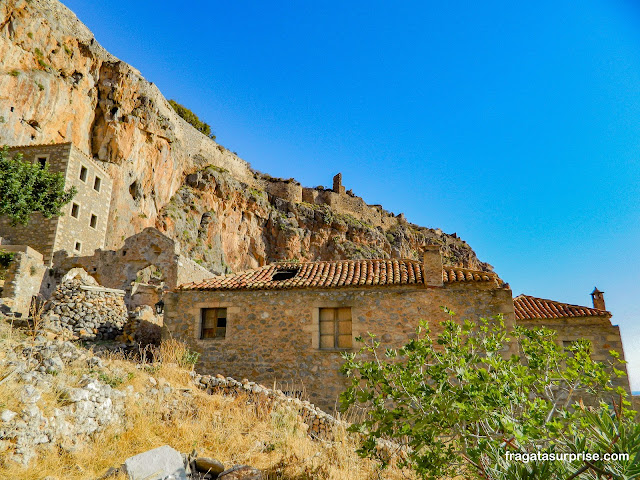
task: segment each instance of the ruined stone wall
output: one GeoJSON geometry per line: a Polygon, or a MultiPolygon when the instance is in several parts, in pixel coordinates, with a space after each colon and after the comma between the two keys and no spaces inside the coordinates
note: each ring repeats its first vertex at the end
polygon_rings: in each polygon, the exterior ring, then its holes
{"type": "Polygon", "coordinates": [[[268,179],[265,183],[265,190],[271,195],[293,202],[301,202],[303,189],[301,185],[297,182],[292,180],[268,179]]]}
{"type": "MultiPolygon", "coordinates": [[[[592,359],[606,363],[613,359],[608,352],[614,350],[620,354],[620,359],[624,361],[624,354],[619,327],[612,325],[609,316],[591,316],[586,317],[551,319],[518,320],[517,324],[527,328],[544,327],[557,331],[556,341],[560,346],[569,347],[571,342],[581,339],[585,339],[591,342],[593,349],[592,359]]],[[[630,389],[628,375],[623,377],[613,379],[613,385],[621,386],[630,394],[630,389]]],[[[627,373],[626,365],[618,365],[615,367],[627,373]]]]}
{"type": "Polygon", "coordinates": [[[72,145],[68,144],[69,148],[68,162],[65,174],[65,188],[75,187],[77,192],[72,201],[63,208],[64,215],[59,218],[53,252],[64,250],[73,255],[83,255],[92,254],[96,249],[104,247],[107,228],[112,189],[112,181],[104,170],[94,161],[89,158],[72,145]]]}
{"type": "Polygon", "coordinates": [[[173,288],[179,284],[197,281],[212,277],[212,273],[191,260],[179,254],[179,250],[174,241],[164,235],[154,228],[148,228],[138,234],[128,238],[120,250],[98,250],[91,256],[74,257],[70,256],[57,256],[55,262],[59,276],[74,268],[82,268],[94,277],[100,285],[111,288],[126,290],[126,301],[129,302],[132,289],[132,284],[138,280],[137,276],[140,271],[150,266],[154,266],[158,269],[160,276],[158,280],[168,288],[173,288]]]}
{"type": "Polygon", "coordinates": [[[321,190],[317,188],[303,188],[302,197],[303,201],[311,204],[320,205],[327,205],[333,209],[337,214],[348,214],[374,227],[380,227],[387,229],[398,224],[398,218],[385,210],[379,205],[368,205],[362,198],[345,193],[337,193],[331,190],[321,190]]]}
{"type": "Polygon", "coordinates": [[[40,293],[43,278],[48,269],[43,263],[43,258],[41,254],[28,246],[3,246],[2,250],[15,252],[15,256],[11,262],[5,276],[4,286],[2,292],[3,303],[9,306],[13,312],[17,312],[25,316],[29,314],[32,298],[37,297],[40,293]]]}
{"type": "Polygon", "coordinates": [[[509,326],[513,324],[513,304],[510,290],[472,283],[432,288],[422,287],[350,288],[326,290],[234,291],[223,292],[175,291],[165,295],[165,334],[186,341],[195,350],[202,354],[197,369],[202,373],[218,373],[247,378],[270,385],[275,381],[306,390],[311,401],[329,412],[334,406],[338,395],[345,387],[345,378],[337,371],[343,362],[340,350],[319,349],[319,308],[351,307],[352,325],[352,345],[354,350],[359,347],[354,338],[372,331],[386,346],[401,347],[413,336],[420,319],[430,320],[437,332],[437,323],[445,318],[439,306],[449,306],[462,318],[476,319],[503,313],[509,326]],[[227,325],[225,338],[200,339],[201,308],[227,308],[227,325]]]}

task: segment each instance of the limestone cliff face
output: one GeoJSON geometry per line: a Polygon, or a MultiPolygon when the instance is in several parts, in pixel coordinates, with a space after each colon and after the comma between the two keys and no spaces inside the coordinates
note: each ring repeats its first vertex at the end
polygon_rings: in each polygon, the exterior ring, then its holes
{"type": "Polygon", "coordinates": [[[55,0],[0,0],[0,144],[19,145],[43,144],[71,141],[88,155],[101,162],[115,182],[112,202],[107,247],[116,247],[122,244],[123,239],[155,223],[158,211],[165,205],[181,185],[185,174],[209,164],[224,166],[238,178],[251,182],[253,175],[247,163],[194,129],[177,115],[156,87],[145,80],[137,70],[114,57],[101,47],[90,32],[71,11],[55,0]]]}
{"type": "Polygon", "coordinates": [[[416,257],[420,245],[436,241],[444,246],[445,262],[473,268],[489,269],[463,241],[435,230],[425,229],[388,216],[383,226],[373,226],[363,217],[343,213],[328,206],[277,197],[269,187],[268,178],[251,170],[248,164],[220,145],[198,132],[177,115],[155,85],[145,80],[137,70],[108,53],[71,11],[55,0],[0,0],[0,144],[19,145],[45,144],[70,141],[101,164],[114,180],[106,248],[119,248],[126,238],[149,226],[156,226],[181,243],[183,251],[217,272],[243,269],[282,259],[329,259],[363,257],[416,257]]]}

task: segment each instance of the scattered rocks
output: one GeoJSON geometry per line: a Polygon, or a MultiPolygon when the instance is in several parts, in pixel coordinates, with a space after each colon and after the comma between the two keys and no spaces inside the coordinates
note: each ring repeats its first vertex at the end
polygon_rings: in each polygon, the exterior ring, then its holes
{"type": "Polygon", "coordinates": [[[56,445],[67,451],[72,451],[89,435],[96,433],[109,426],[123,421],[125,394],[98,380],[87,375],[80,378],[79,386],[68,386],[66,377],[59,373],[68,370],[65,366],[77,360],[89,363],[90,359],[86,352],[67,341],[53,341],[38,336],[33,344],[9,351],[0,362],[0,366],[12,368],[12,375],[23,385],[17,394],[21,407],[20,413],[5,408],[0,414],[0,449],[4,458],[26,465],[36,454],[36,448],[40,445],[56,445]],[[39,405],[44,393],[54,391],[59,400],[59,406],[45,414],[39,405]]]}

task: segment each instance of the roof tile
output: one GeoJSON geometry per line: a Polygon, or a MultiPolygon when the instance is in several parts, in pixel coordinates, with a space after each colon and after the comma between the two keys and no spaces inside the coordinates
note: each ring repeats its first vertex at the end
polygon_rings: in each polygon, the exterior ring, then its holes
{"type": "MultiPolygon", "coordinates": [[[[179,286],[178,290],[248,290],[306,288],[332,288],[368,285],[408,285],[424,283],[422,265],[420,261],[404,259],[365,259],[359,260],[324,261],[299,263],[289,262],[279,262],[251,270],[212,278],[179,286]],[[273,280],[273,276],[280,271],[295,271],[295,277],[285,280],[273,280]]],[[[463,282],[493,282],[497,285],[503,285],[496,274],[460,268],[447,267],[443,272],[444,283],[463,282]]]]}
{"type": "Polygon", "coordinates": [[[575,305],[524,295],[520,295],[514,299],[515,320],[565,318],[591,316],[611,316],[610,312],[603,310],[587,307],[575,305]]]}

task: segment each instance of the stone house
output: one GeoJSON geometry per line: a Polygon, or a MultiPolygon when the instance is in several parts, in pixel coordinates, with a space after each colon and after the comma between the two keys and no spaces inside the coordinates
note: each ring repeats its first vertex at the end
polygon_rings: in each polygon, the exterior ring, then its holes
{"type": "Polygon", "coordinates": [[[25,160],[49,166],[50,171],[62,173],[65,179],[65,188],[76,187],[77,193],[71,202],[63,207],[64,215],[47,219],[38,213],[32,215],[27,225],[12,226],[7,218],[0,215],[0,236],[2,244],[17,245],[28,245],[41,254],[46,265],[51,265],[54,253],[58,251],[67,251],[69,255],[83,255],[92,254],[95,249],[104,248],[112,189],[112,180],[98,162],[90,158],[71,143],[11,147],[9,151],[11,155],[22,153],[25,160]]]}
{"type": "MultiPolygon", "coordinates": [[[[539,327],[547,327],[557,332],[556,341],[566,348],[570,347],[571,343],[579,339],[585,339],[591,342],[593,350],[592,356],[594,360],[606,362],[612,359],[608,352],[612,350],[620,354],[620,359],[625,360],[619,327],[612,324],[611,320],[612,314],[605,309],[604,293],[595,288],[591,294],[594,307],[579,306],[522,294],[513,299],[516,323],[528,328],[539,327]]],[[[621,386],[630,394],[630,390],[628,376],[614,379],[614,385],[621,386]]],[[[627,373],[626,365],[616,367],[627,373]]]]}
{"type": "Polygon", "coordinates": [[[164,335],[182,339],[201,354],[199,368],[201,372],[242,377],[297,393],[303,390],[312,402],[324,409],[334,409],[339,393],[344,389],[346,380],[338,371],[343,361],[342,352],[358,350],[357,337],[371,331],[389,346],[400,347],[415,334],[415,329],[420,319],[436,322],[446,317],[439,307],[447,306],[464,318],[490,317],[502,313],[509,328],[515,323],[511,289],[493,273],[448,267],[443,269],[439,247],[427,247],[422,262],[403,259],[326,261],[299,263],[276,263],[252,270],[183,285],[165,295],[164,335]]]}

